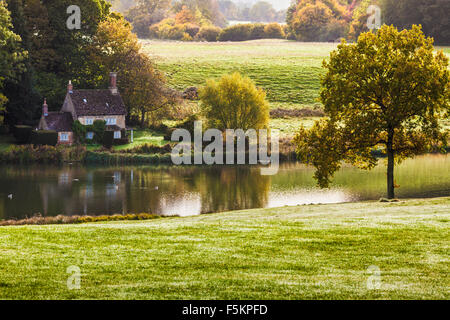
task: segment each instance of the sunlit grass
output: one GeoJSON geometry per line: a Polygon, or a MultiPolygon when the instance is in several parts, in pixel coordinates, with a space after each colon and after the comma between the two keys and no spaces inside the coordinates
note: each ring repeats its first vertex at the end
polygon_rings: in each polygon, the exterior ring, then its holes
{"type": "MultiPolygon", "coordinates": [[[[191,86],[202,86],[208,78],[217,78],[225,74],[238,71],[254,80],[256,84],[266,90],[271,104],[283,103],[291,107],[310,107],[318,104],[318,99],[320,87],[320,78],[324,71],[322,65],[323,59],[328,59],[330,52],[338,48],[336,43],[305,43],[283,40],[261,40],[241,42],[210,43],[165,41],[147,41],[142,41],[144,51],[153,58],[161,70],[165,72],[171,85],[177,89],[182,90],[191,86]]],[[[450,47],[437,47],[437,49],[443,49],[445,53],[450,54],[450,47]]]]}
{"type": "Polygon", "coordinates": [[[0,228],[0,299],[449,299],[449,284],[450,198],[428,200],[413,200],[396,203],[382,203],[378,202],[304,206],[242,211],[185,218],[171,218],[142,222],[118,222],[77,225],[33,226],[0,228]],[[66,285],[69,275],[66,271],[69,266],[78,266],[81,270],[81,290],[68,290],[66,285]],[[381,269],[381,289],[369,290],[366,283],[371,274],[366,270],[373,265],[381,269]]]}
{"type": "Polygon", "coordinates": [[[321,119],[312,117],[310,118],[298,118],[276,119],[270,119],[270,128],[279,130],[282,137],[293,137],[298,131],[302,125],[308,129],[312,127],[317,120],[321,119]]]}
{"type": "Polygon", "coordinates": [[[154,58],[160,69],[165,72],[171,85],[180,91],[191,86],[202,86],[208,78],[217,78],[225,74],[237,71],[253,79],[257,85],[265,89],[271,103],[286,103],[293,107],[314,106],[317,102],[318,94],[320,87],[320,77],[323,72],[322,61],[328,57],[330,51],[336,48],[336,44],[324,43],[303,43],[281,40],[260,40],[235,43],[196,43],[149,41],[144,41],[144,51],[154,58]]]}
{"type": "MultiPolygon", "coordinates": [[[[113,150],[117,151],[122,150],[134,148],[144,144],[150,144],[160,146],[164,145],[168,141],[165,141],[163,135],[155,132],[151,130],[143,129],[136,129],[133,133],[133,142],[125,145],[121,145],[113,146],[113,150]]],[[[95,144],[96,145],[87,145],[86,147],[88,151],[94,151],[99,150],[103,146],[95,144]]]]}
{"type": "Polygon", "coordinates": [[[134,131],[133,138],[133,143],[128,144],[126,145],[118,146],[114,146],[115,151],[116,150],[122,150],[137,147],[144,144],[150,144],[154,145],[161,146],[165,144],[164,138],[162,135],[151,130],[147,130],[139,129],[134,131]]]}

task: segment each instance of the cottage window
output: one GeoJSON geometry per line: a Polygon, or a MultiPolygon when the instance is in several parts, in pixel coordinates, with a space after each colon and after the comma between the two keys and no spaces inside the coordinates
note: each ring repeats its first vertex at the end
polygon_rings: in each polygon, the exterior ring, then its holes
{"type": "Polygon", "coordinates": [[[109,125],[116,125],[117,121],[116,122],[116,118],[107,118],[106,120],[106,124],[109,125]]]}
{"type": "Polygon", "coordinates": [[[92,118],[86,118],[85,120],[85,124],[88,125],[92,125],[94,121],[94,119],[92,118]]]}
{"type": "Polygon", "coordinates": [[[60,133],[60,141],[69,141],[69,134],[67,133],[60,133]]]}
{"type": "Polygon", "coordinates": [[[92,140],[94,136],[94,132],[87,132],[86,135],[86,139],[91,140],[92,140]]]}
{"type": "Polygon", "coordinates": [[[115,131],[114,134],[114,139],[121,139],[121,131],[115,131]]]}

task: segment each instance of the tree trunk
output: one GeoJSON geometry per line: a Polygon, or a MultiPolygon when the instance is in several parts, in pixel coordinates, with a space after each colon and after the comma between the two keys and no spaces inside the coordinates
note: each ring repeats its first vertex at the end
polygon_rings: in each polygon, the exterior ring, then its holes
{"type": "Polygon", "coordinates": [[[394,165],[395,165],[394,161],[393,140],[393,136],[394,136],[393,132],[388,133],[387,153],[388,157],[387,178],[387,189],[388,199],[394,199],[395,197],[394,173],[394,165]]]}
{"type": "Polygon", "coordinates": [[[145,117],[146,113],[143,109],[141,112],[141,128],[144,128],[145,122],[145,117]]]}

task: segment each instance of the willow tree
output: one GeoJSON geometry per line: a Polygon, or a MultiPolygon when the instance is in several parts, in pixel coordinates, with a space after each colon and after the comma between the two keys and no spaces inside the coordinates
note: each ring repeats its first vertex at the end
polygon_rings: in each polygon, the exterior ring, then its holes
{"type": "Polygon", "coordinates": [[[447,133],[440,126],[440,118],[449,118],[449,107],[450,75],[448,68],[448,59],[442,51],[434,52],[433,39],[425,37],[420,27],[414,25],[411,30],[399,31],[391,26],[384,26],[376,33],[363,33],[355,44],[342,43],[337,50],[332,52],[329,61],[323,63],[327,71],[321,82],[322,86],[321,97],[328,118],[317,123],[309,130],[301,128],[295,139],[298,155],[304,161],[316,167],[315,177],[321,187],[328,187],[334,173],[339,170],[342,162],[348,162],[366,170],[374,167],[379,163],[373,151],[379,149],[387,156],[387,194],[390,199],[395,198],[394,166],[402,160],[428,151],[432,148],[444,148],[447,144],[447,133]]]}
{"type": "Polygon", "coordinates": [[[229,129],[241,129],[245,131],[252,129],[257,130],[267,128],[269,119],[269,105],[266,99],[266,93],[261,89],[257,87],[251,79],[236,72],[230,75],[225,75],[218,81],[210,79],[200,91],[201,108],[203,113],[207,119],[209,127],[218,129],[222,131],[229,129]]]}

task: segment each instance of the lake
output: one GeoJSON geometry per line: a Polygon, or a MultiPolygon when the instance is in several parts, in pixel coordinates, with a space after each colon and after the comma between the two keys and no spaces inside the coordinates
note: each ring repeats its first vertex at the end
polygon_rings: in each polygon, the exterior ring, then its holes
{"type": "MultiPolygon", "coordinates": [[[[376,200],[385,196],[386,182],[386,173],[383,159],[381,165],[371,171],[365,171],[346,165],[336,176],[335,181],[330,189],[322,190],[318,189],[313,178],[314,169],[298,163],[286,163],[281,165],[278,175],[272,176],[261,176],[259,168],[246,166],[201,166],[197,167],[155,166],[95,167],[78,165],[52,166],[0,166],[0,219],[19,218],[29,217],[39,213],[45,216],[62,214],[67,215],[93,215],[135,213],[153,213],[161,215],[177,215],[184,216],[243,209],[275,207],[307,204],[334,203],[368,200],[376,200]]],[[[396,170],[397,197],[403,198],[450,196],[450,159],[448,155],[427,155],[404,161],[396,170]]]]}

